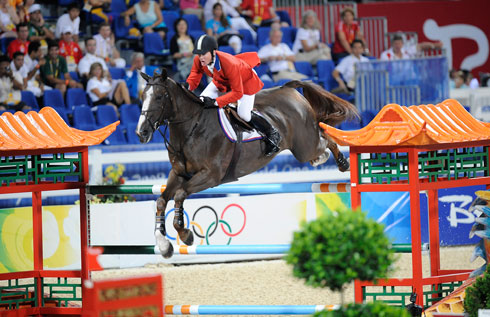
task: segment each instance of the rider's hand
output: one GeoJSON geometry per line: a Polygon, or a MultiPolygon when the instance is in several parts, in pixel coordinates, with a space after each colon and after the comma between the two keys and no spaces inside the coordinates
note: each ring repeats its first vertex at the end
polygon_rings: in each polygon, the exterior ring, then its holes
{"type": "Polygon", "coordinates": [[[185,89],[189,90],[189,86],[190,86],[188,82],[186,82],[186,81],[182,83],[182,85],[185,89]]]}
{"type": "Polygon", "coordinates": [[[209,107],[218,106],[218,105],[215,99],[205,96],[201,96],[200,98],[202,102],[203,102],[205,107],[209,107]]]}

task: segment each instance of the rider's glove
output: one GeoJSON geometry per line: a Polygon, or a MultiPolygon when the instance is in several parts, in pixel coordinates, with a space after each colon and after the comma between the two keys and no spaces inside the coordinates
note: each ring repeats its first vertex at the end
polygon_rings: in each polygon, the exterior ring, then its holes
{"type": "Polygon", "coordinates": [[[205,107],[207,107],[218,106],[217,101],[215,99],[205,96],[201,96],[200,98],[202,102],[203,102],[205,107]]]}

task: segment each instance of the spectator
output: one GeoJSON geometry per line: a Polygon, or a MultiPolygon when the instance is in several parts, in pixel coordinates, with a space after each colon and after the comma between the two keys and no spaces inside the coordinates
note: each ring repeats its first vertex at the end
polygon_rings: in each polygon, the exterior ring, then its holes
{"type": "Polygon", "coordinates": [[[21,101],[21,97],[22,83],[17,81],[14,77],[13,73],[9,66],[11,60],[6,56],[0,54],[0,110],[6,110],[10,109],[20,111],[31,109],[31,108],[21,101]]]}
{"type": "Polygon", "coordinates": [[[145,64],[144,63],[144,54],[140,52],[134,52],[131,58],[131,67],[126,72],[126,81],[131,97],[134,98],[140,99],[143,91],[146,85],[146,82],[140,74],[142,72],[147,73],[145,64]]]}
{"type": "Polygon", "coordinates": [[[129,104],[131,103],[127,86],[124,81],[113,81],[109,78],[105,77],[104,78],[102,64],[97,62],[91,65],[89,75],[89,79],[86,90],[94,105],[110,105],[114,106],[117,112],[117,106],[124,104],[122,103],[129,104]]]}
{"type": "Polygon", "coordinates": [[[341,21],[339,21],[335,28],[335,39],[332,51],[333,51],[333,59],[336,61],[352,53],[351,49],[351,45],[354,40],[357,39],[361,40],[364,44],[365,41],[362,34],[357,21],[353,20],[355,19],[354,9],[347,7],[341,13],[341,21]]]}
{"type": "Polygon", "coordinates": [[[204,15],[204,11],[201,5],[199,0],[180,0],[180,10],[181,8],[183,14],[191,14],[196,15],[201,22],[201,23],[204,28],[205,24],[204,15]]]}
{"type": "MultiPolygon", "coordinates": [[[[273,4],[272,0],[244,0],[241,4],[241,14],[249,18],[251,24],[257,27],[262,26],[270,26],[273,22],[278,21],[280,22],[280,18],[276,13],[273,4]]],[[[284,26],[289,26],[287,23],[283,22],[284,26]]]]}
{"type": "Polygon", "coordinates": [[[95,54],[100,57],[104,59],[107,65],[108,66],[124,68],[126,64],[125,60],[120,57],[120,54],[115,45],[115,38],[113,33],[112,33],[110,25],[106,23],[102,23],[99,29],[99,33],[93,37],[96,42],[96,47],[95,54]]]}
{"type": "Polygon", "coordinates": [[[282,42],[282,30],[275,28],[269,32],[270,43],[264,46],[258,51],[258,55],[262,63],[267,63],[273,76],[273,80],[277,82],[281,79],[301,80],[307,78],[306,75],[296,72],[294,68],[295,55],[288,45],[282,42]]]}
{"type": "Polygon", "coordinates": [[[60,16],[58,20],[56,25],[55,34],[56,38],[61,38],[62,32],[64,26],[71,26],[73,32],[72,37],[74,42],[78,43],[79,39],[80,13],[80,9],[77,2],[72,2],[68,7],[68,12],[60,16]]]}
{"type": "Polygon", "coordinates": [[[65,25],[62,32],[62,37],[59,43],[59,54],[66,59],[68,71],[77,71],[77,66],[83,55],[81,49],[77,43],[73,41],[72,37],[73,31],[71,25],[65,25]]]}
{"type": "Polygon", "coordinates": [[[59,55],[59,44],[54,41],[50,41],[48,49],[48,54],[46,62],[40,69],[41,71],[41,77],[44,84],[53,88],[58,89],[62,92],[63,96],[68,88],[84,88],[81,84],[73,80],[70,76],[68,72],[67,64],[65,58],[59,55]]]}
{"type": "Polygon", "coordinates": [[[91,38],[87,38],[85,41],[86,54],[80,61],[78,65],[78,73],[83,77],[85,81],[88,80],[88,77],[91,65],[96,62],[101,63],[104,71],[108,73],[108,69],[104,60],[101,58],[95,55],[96,49],[96,43],[95,39],[91,38]]]}
{"type": "Polygon", "coordinates": [[[461,70],[460,70],[463,74],[464,84],[468,87],[474,89],[478,88],[479,86],[479,84],[478,79],[474,78],[472,74],[469,70],[463,69],[461,70]]]}
{"type": "Polygon", "coordinates": [[[24,54],[27,54],[28,50],[29,41],[27,40],[28,36],[28,28],[27,24],[23,23],[22,23],[17,26],[18,37],[10,43],[7,49],[8,56],[12,59],[14,54],[14,53],[19,51],[24,54]]]}
{"type": "Polygon", "coordinates": [[[31,91],[39,99],[44,93],[45,88],[49,90],[49,87],[45,87],[41,79],[39,69],[41,66],[45,64],[44,54],[39,41],[34,41],[29,44],[28,50],[28,54],[24,58],[24,64],[28,72],[27,81],[27,90],[31,91]]]}
{"type": "Polygon", "coordinates": [[[172,38],[170,44],[170,52],[176,64],[177,72],[174,79],[177,81],[185,81],[190,73],[193,63],[193,58],[194,38],[188,34],[188,25],[186,20],[182,18],[179,18],[175,21],[174,26],[175,34],[172,38]]]}
{"type": "Polygon", "coordinates": [[[408,51],[403,47],[404,45],[403,38],[399,35],[395,35],[391,41],[392,47],[381,54],[380,59],[385,61],[392,60],[407,59],[411,58],[411,57],[408,51]]]}
{"type": "Polygon", "coordinates": [[[217,41],[219,46],[226,45],[230,45],[237,54],[241,52],[242,44],[241,37],[238,32],[231,27],[231,22],[229,18],[224,14],[222,5],[220,3],[216,3],[213,7],[213,19],[206,22],[206,32],[209,36],[213,36],[217,41]]]}
{"type": "Polygon", "coordinates": [[[298,29],[293,47],[294,52],[298,61],[306,61],[315,65],[318,60],[331,60],[330,48],[326,44],[321,42],[320,36],[320,25],[316,13],[311,10],[307,10],[303,15],[301,27],[298,29]]]}
{"type": "Polygon", "coordinates": [[[138,23],[141,27],[143,33],[158,32],[163,40],[168,30],[162,16],[159,6],[152,0],[141,0],[129,9],[120,15],[125,17],[125,23],[127,27],[130,23],[130,16],[134,14],[136,15],[136,19],[138,23]]]}
{"type": "Polygon", "coordinates": [[[450,89],[468,88],[468,87],[465,83],[465,76],[463,71],[456,71],[454,75],[454,80],[450,81],[450,89]]]}
{"type": "Polygon", "coordinates": [[[0,0],[0,38],[9,37],[17,37],[17,33],[15,31],[15,25],[19,23],[20,21],[15,8],[11,6],[8,0],[0,0]]]}
{"type": "Polygon", "coordinates": [[[29,29],[29,40],[32,41],[36,41],[36,40],[41,42],[42,46],[46,47],[46,40],[54,40],[54,35],[49,28],[45,23],[44,19],[41,13],[41,6],[38,4],[33,4],[29,10],[30,18],[30,22],[28,23],[29,29]]]}
{"type": "Polygon", "coordinates": [[[364,50],[364,43],[360,40],[357,39],[352,42],[351,46],[351,50],[352,54],[342,59],[342,60],[335,68],[332,73],[332,75],[339,85],[338,89],[335,90],[335,92],[344,92],[346,93],[354,91],[355,87],[355,65],[360,62],[369,62],[369,59],[361,55],[364,50]]]}
{"type": "Polygon", "coordinates": [[[101,19],[106,23],[112,22],[110,17],[103,12],[106,11],[110,11],[111,1],[112,0],[84,0],[84,4],[83,9],[89,16],[90,18],[90,15],[94,15],[101,19]]]}
{"type": "Polygon", "coordinates": [[[25,0],[23,5],[22,6],[18,8],[18,14],[20,21],[20,23],[28,23],[30,20],[29,8],[33,5],[35,0],[25,0]]]}
{"type": "MultiPolygon", "coordinates": [[[[213,8],[214,4],[219,3],[221,4],[225,15],[229,17],[231,22],[232,27],[237,30],[246,29],[250,31],[255,42],[257,37],[257,33],[247,22],[240,14],[239,12],[229,1],[233,0],[207,0],[204,6],[204,20],[207,21],[213,19],[213,8]]],[[[239,6],[237,7],[241,10],[239,6]]]]}
{"type": "Polygon", "coordinates": [[[18,51],[13,54],[13,58],[10,64],[10,68],[14,77],[14,79],[18,82],[22,84],[22,90],[25,90],[27,87],[27,79],[28,73],[27,69],[24,64],[24,53],[18,51]]]}

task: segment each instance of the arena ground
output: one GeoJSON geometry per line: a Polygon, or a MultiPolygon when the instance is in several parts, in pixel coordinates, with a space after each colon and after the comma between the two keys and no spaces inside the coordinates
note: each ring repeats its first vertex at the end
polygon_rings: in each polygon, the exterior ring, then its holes
{"type": "MultiPolygon", "coordinates": [[[[327,289],[312,288],[305,285],[303,281],[292,276],[292,267],[281,260],[276,260],[215,264],[183,265],[149,264],[141,268],[99,271],[92,274],[94,280],[132,276],[154,273],[162,274],[164,279],[164,296],[165,304],[178,305],[188,304],[213,305],[298,305],[341,304],[341,294],[327,289]]],[[[472,263],[468,262],[473,252],[473,245],[462,247],[449,247],[441,248],[441,269],[474,269],[484,264],[483,260],[479,259],[472,263]]],[[[411,277],[411,254],[399,254],[395,271],[390,275],[396,277],[411,277]]],[[[344,302],[352,302],[354,298],[353,283],[344,290],[344,302]]],[[[423,256],[424,266],[424,276],[429,276],[429,257],[427,253],[423,256]]]]}

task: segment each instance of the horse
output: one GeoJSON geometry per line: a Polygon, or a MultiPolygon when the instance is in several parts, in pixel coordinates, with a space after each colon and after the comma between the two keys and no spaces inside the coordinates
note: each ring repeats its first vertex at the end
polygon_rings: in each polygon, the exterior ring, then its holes
{"type": "MultiPolygon", "coordinates": [[[[159,75],[156,71],[153,76],[141,73],[146,83],[142,96],[142,111],[137,125],[136,132],[142,144],[150,141],[154,132],[164,125],[169,129],[169,137],[166,142],[170,162],[172,167],[167,180],[166,188],[157,201],[155,237],[162,256],[169,259],[173,254],[173,246],[166,237],[165,220],[165,211],[169,200],[174,199],[175,204],[173,224],[181,241],[187,245],[193,245],[193,232],[184,226],[183,207],[184,200],[190,195],[229,181],[230,167],[236,179],[251,173],[267,165],[277,153],[267,157],[263,154],[263,141],[243,142],[239,157],[234,154],[236,144],[229,141],[220,127],[216,107],[206,107],[199,97],[167,76],[167,71],[163,68],[159,75]]],[[[333,153],[340,171],[349,170],[349,162],[342,154],[333,140],[328,137],[319,126],[319,121],[334,126],[347,119],[359,118],[359,114],[354,105],[328,92],[318,85],[311,82],[291,81],[282,86],[263,90],[256,94],[254,107],[274,125],[281,135],[280,151],[288,149],[298,161],[319,165],[328,159],[327,148],[333,153]],[[302,88],[303,94],[299,93],[296,88],[302,88]]]]}

